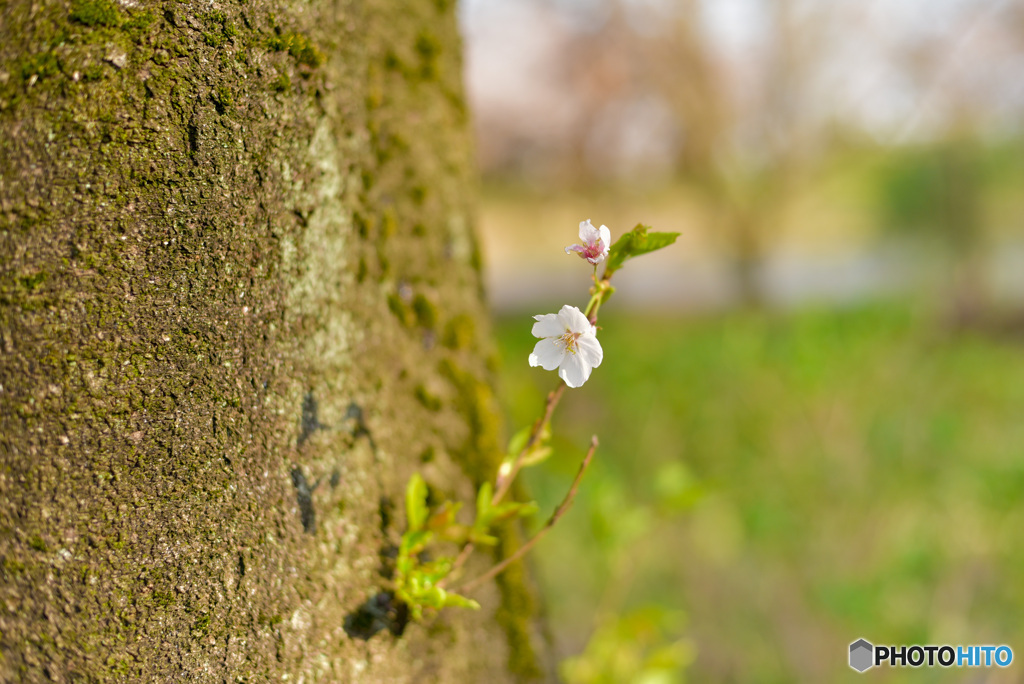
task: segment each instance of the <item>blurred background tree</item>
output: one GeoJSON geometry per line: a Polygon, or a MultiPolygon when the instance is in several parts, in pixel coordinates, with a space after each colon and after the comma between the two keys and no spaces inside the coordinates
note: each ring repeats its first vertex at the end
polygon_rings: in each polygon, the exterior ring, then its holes
{"type": "MultiPolygon", "coordinates": [[[[732,0],[705,3],[698,0],[538,0],[501,7],[486,0],[474,0],[462,11],[469,40],[468,75],[478,134],[479,156],[487,188],[500,195],[513,187],[638,196],[662,192],[677,223],[689,215],[688,230],[701,244],[705,261],[718,263],[720,299],[751,303],[777,298],[787,286],[786,260],[807,248],[825,247],[847,256],[873,249],[893,225],[880,215],[893,209],[892,201],[933,205],[932,217],[921,215],[895,229],[934,244],[946,244],[965,261],[985,260],[986,208],[999,177],[974,171],[1021,135],[1018,120],[1024,101],[1013,75],[1021,65],[1021,11],[1015,3],[946,1],[908,9],[886,7],[883,3],[732,0]],[[943,153],[948,182],[943,186],[889,187],[881,209],[867,193],[852,197],[842,185],[886,183],[887,173],[864,161],[943,153]],[[842,228],[812,225],[831,216],[807,216],[808,203],[832,215],[842,199],[854,201],[854,214],[842,228]]],[[[805,258],[796,271],[814,268],[805,258]]]]}
{"type": "Polygon", "coordinates": [[[606,362],[564,406],[561,449],[531,485],[543,506],[554,506],[594,422],[601,422],[602,449],[574,510],[542,545],[537,558],[567,681],[837,681],[848,675],[845,647],[859,636],[894,643],[1013,643],[1024,635],[1013,617],[1024,605],[1015,532],[1024,478],[1018,461],[1024,438],[1017,424],[1024,359],[1015,343],[1024,283],[1024,5],[1016,1],[860,2],[853,0],[466,0],[461,9],[467,44],[467,76],[484,184],[481,218],[490,296],[502,336],[507,411],[525,421],[544,382],[525,367],[529,314],[585,300],[585,284],[561,252],[583,217],[621,233],[639,221],[683,234],[676,246],[623,278],[602,319],[606,362]]]}

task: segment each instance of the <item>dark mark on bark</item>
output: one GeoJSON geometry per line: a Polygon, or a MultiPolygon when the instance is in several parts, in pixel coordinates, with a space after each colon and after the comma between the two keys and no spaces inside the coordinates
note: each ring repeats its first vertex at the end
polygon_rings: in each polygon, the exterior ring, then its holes
{"type": "Polygon", "coordinates": [[[304,396],[302,407],[300,426],[300,434],[298,440],[299,447],[314,433],[318,430],[322,430],[329,429],[329,426],[320,423],[318,415],[318,404],[311,391],[304,396]]]}
{"type": "Polygon", "coordinates": [[[409,619],[408,607],[402,602],[396,599],[391,591],[385,591],[377,594],[370,598],[355,611],[347,615],[344,622],[344,628],[349,637],[367,640],[382,630],[387,629],[396,637],[402,636],[409,619]]]}
{"type": "Polygon", "coordinates": [[[197,125],[192,120],[187,126],[188,147],[190,152],[193,156],[198,152],[199,144],[199,130],[197,125]]]}
{"type": "Polygon", "coordinates": [[[380,496],[379,503],[380,529],[383,535],[386,537],[393,518],[394,504],[393,500],[387,496],[380,496]]]}
{"type": "Polygon", "coordinates": [[[380,564],[378,570],[379,575],[384,579],[389,581],[394,579],[399,548],[395,545],[390,543],[386,543],[380,547],[378,554],[378,559],[380,564]]]}
{"type": "Polygon", "coordinates": [[[291,477],[296,490],[301,519],[304,531],[309,534],[315,533],[315,511],[313,506],[312,495],[315,490],[320,484],[320,479],[311,487],[301,469],[296,466],[291,472],[291,477]]]}
{"type": "Polygon", "coordinates": [[[390,580],[394,578],[395,566],[398,553],[398,547],[388,541],[388,532],[393,518],[394,504],[391,498],[381,495],[379,502],[380,528],[384,541],[378,553],[378,558],[380,562],[379,573],[384,579],[390,580]]]}
{"type": "Polygon", "coordinates": [[[355,428],[352,433],[354,437],[366,436],[372,449],[375,455],[377,452],[377,447],[370,431],[365,421],[363,410],[354,402],[350,403],[346,412],[346,419],[353,419],[355,422],[355,428]]]}

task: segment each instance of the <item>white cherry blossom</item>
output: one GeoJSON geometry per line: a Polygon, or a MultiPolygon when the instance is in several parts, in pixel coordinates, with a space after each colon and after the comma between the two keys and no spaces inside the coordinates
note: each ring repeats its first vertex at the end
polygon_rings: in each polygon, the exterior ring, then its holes
{"type": "Polygon", "coordinates": [[[592,369],[600,365],[603,359],[603,350],[596,336],[596,328],[578,308],[565,304],[557,314],[548,314],[533,316],[537,322],[533,325],[532,334],[540,339],[529,357],[530,367],[540,366],[546,370],[558,370],[558,374],[570,388],[576,388],[585,383],[590,376],[592,369]]]}
{"type": "Polygon", "coordinates": [[[601,262],[607,257],[611,240],[610,231],[605,224],[596,229],[591,223],[589,218],[579,224],[579,238],[583,244],[575,244],[564,248],[567,255],[576,252],[582,258],[595,265],[601,262]]]}

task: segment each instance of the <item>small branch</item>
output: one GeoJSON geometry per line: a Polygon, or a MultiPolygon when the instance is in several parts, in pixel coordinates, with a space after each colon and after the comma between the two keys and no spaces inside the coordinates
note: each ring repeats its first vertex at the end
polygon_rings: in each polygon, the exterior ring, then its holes
{"type": "Polygon", "coordinates": [[[590,463],[598,445],[598,438],[593,435],[590,447],[582,462],[574,480],[567,494],[545,525],[536,535],[524,544],[511,555],[477,578],[461,586],[456,588],[463,593],[468,593],[503,572],[507,567],[521,558],[540,540],[571,507],[584,474],[590,463]]]}
{"type": "Polygon", "coordinates": [[[538,442],[543,432],[544,426],[548,424],[556,407],[566,388],[563,380],[557,388],[548,394],[544,413],[542,417],[535,422],[527,442],[514,461],[508,473],[503,473],[499,470],[495,491],[492,501],[492,505],[497,505],[508,491],[522,466],[522,461],[538,442]]]}
{"type": "Polygon", "coordinates": [[[473,542],[467,542],[462,548],[454,561],[448,574],[437,582],[437,586],[444,589],[450,580],[454,577],[456,572],[464,565],[472,553],[475,547],[473,542]]]}
{"type": "Polygon", "coordinates": [[[587,317],[591,325],[596,325],[598,316],[599,309],[611,290],[610,281],[610,275],[604,276],[599,282],[596,277],[596,270],[595,268],[594,286],[591,290],[592,296],[584,313],[587,317]]]}
{"type": "MultiPolygon", "coordinates": [[[[521,468],[523,459],[539,441],[545,425],[549,423],[554,410],[566,388],[565,381],[561,381],[558,387],[549,393],[546,400],[545,411],[542,417],[535,422],[527,442],[523,448],[517,455],[515,460],[507,473],[503,473],[499,470],[496,482],[495,492],[492,498],[491,505],[497,505],[508,491],[521,468]]],[[[455,574],[465,563],[475,548],[474,542],[467,542],[454,561],[449,573],[436,584],[443,589],[455,574]]]]}

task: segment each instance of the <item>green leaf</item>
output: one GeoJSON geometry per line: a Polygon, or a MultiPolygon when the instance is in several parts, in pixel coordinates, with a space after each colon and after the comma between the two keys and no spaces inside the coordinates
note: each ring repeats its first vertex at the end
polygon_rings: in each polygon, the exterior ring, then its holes
{"type": "Polygon", "coordinates": [[[450,574],[452,564],[454,559],[448,558],[442,558],[437,561],[421,566],[421,573],[424,579],[430,583],[435,584],[439,582],[450,574]]]}
{"type": "Polygon", "coordinates": [[[430,515],[425,524],[426,528],[432,531],[444,534],[455,522],[455,516],[462,506],[461,502],[453,503],[449,501],[445,501],[430,515]]]}
{"type": "Polygon", "coordinates": [[[402,601],[408,605],[414,619],[421,620],[425,608],[438,610],[450,606],[473,608],[479,608],[476,602],[459,595],[447,592],[437,584],[450,574],[454,559],[446,556],[427,563],[420,563],[416,558],[405,555],[406,547],[416,545],[415,539],[429,538],[431,533],[424,531],[404,534],[395,580],[395,594],[402,601]]]}
{"type": "Polygon", "coordinates": [[[414,473],[408,482],[406,493],[406,507],[407,523],[409,531],[416,531],[422,528],[427,520],[428,510],[426,503],[427,497],[427,487],[425,481],[418,473],[414,473]]]}
{"type": "Polygon", "coordinates": [[[460,546],[466,542],[470,533],[470,527],[460,523],[454,523],[441,530],[437,531],[437,535],[440,540],[456,543],[460,546]]]}
{"type": "Polygon", "coordinates": [[[522,466],[525,467],[535,465],[540,463],[547,459],[553,452],[552,447],[546,446],[538,446],[531,450],[522,460],[522,466]]]}
{"type": "Polygon", "coordinates": [[[442,588],[435,586],[431,586],[424,589],[417,597],[422,601],[423,605],[433,608],[438,609],[443,607],[445,603],[447,593],[442,588]]]}
{"type": "MultiPolygon", "coordinates": [[[[509,442],[508,447],[508,455],[506,460],[514,461],[517,456],[526,448],[533,430],[533,426],[529,425],[516,432],[509,442]]],[[[540,448],[550,440],[551,436],[551,430],[550,423],[545,423],[542,427],[537,439],[530,451],[540,448]]]]}
{"type": "Polygon", "coordinates": [[[484,482],[480,487],[477,498],[476,515],[476,523],[478,524],[482,521],[487,519],[491,506],[491,501],[493,497],[493,485],[489,482],[484,482]]]}
{"type": "Polygon", "coordinates": [[[491,516],[491,521],[497,521],[515,517],[524,517],[536,513],[538,509],[536,502],[527,502],[523,503],[517,502],[505,502],[492,509],[491,516]]]}
{"type": "Polygon", "coordinates": [[[528,442],[532,430],[532,426],[528,425],[516,432],[509,442],[507,452],[509,457],[513,460],[524,449],[528,442]]]}
{"type": "Polygon", "coordinates": [[[473,528],[468,535],[468,539],[475,544],[485,546],[495,546],[499,540],[495,537],[486,533],[486,529],[473,528]]]}
{"type": "MultiPolygon", "coordinates": [[[[550,423],[545,423],[541,430],[537,440],[523,456],[520,466],[525,467],[537,464],[547,459],[552,453],[551,447],[545,446],[551,436],[550,423]]],[[[511,465],[527,447],[533,426],[526,426],[517,432],[509,442],[507,454],[501,466],[511,465]]]]}
{"type": "Polygon", "coordinates": [[[474,609],[479,609],[480,605],[476,601],[452,592],[448,592],[444,602],[444,607],[462,607],[474,609]]]}
{"type": "Polygon", "coordinates": [[[633,230],[620,236],[610,249],[603,277],[608,278],[612,273],[620,268],[627,259],[661,249],[674,243],[680,233],[656,232],[648,233],[650,227],[638,224],[633,230]]]}
{"type": "Polygon", "coordinates": [[[429,544],[433,537],[433,533],[426,530],[417,530],[415,531],[408,531],[403,534],[399,551],[404,556],[411,557],[423,549],[429,544]]]}

